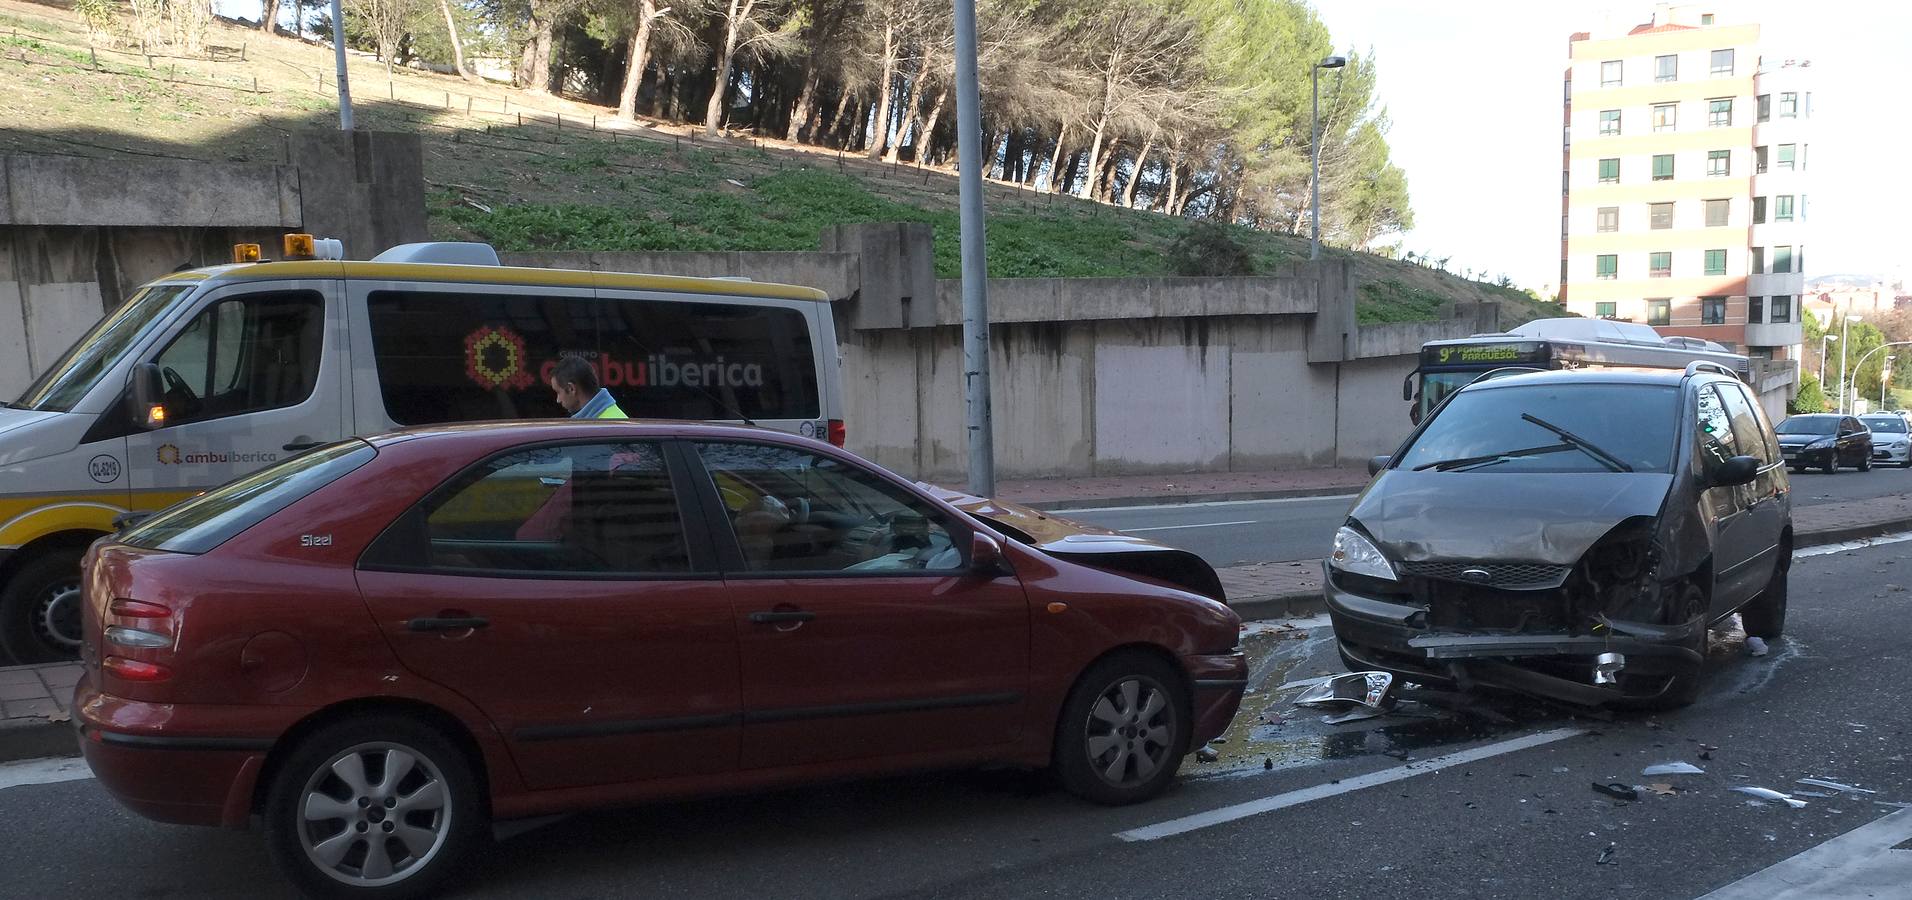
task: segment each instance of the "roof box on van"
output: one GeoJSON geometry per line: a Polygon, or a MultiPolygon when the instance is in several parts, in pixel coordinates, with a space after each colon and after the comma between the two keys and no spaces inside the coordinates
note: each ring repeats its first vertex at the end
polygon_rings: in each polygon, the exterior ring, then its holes
{"type": "Polygon", "coordinates": [[[494,249],[489,244],[474,242],[420,242],[397,245],[377,255],[372,261],[377,262],[420,263],[476,266],[500,266],[500,261],[494,249]]]}

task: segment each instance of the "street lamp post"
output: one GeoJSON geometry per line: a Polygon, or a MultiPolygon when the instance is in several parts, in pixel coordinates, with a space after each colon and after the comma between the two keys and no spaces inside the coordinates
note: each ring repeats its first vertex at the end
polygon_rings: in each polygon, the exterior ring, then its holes
{"type": "Polygon", "coordinates": [[[331,10],[339,108],[340,130],[349,132],[354,129],[354,120],[349,88],[345,34],[340,0],[331,0],[331,10]]]}
{"type": "Polygon", "coordinates": [[[965,408],[969,492],[986,498],[994,495],[993,430],[991,411],[983,177],[977,51],[977,35],[974,0],[954,0],[955,76],[959,162],[959,227],[965,408]]]}
{"type": "MultiPolygon", "coordinates": [[[[1890,347],[1912,345],[1912,341],[1899,341],[1895,342],[1888,342],[1867,351],[1860,359],[1855,368],[1862,369],[1872,355],[1890,347]]],[[[1856,379],[1845,379],[1851,382],[1856,385],[1856,379]]],[[[1842,407],[1841,414],[1846,411],[1842,407]]],[[[1842,347],[1842,357],[1844,352],[1842,347]]]]}
{"type": "Polygon", "coordinates": [[[1827,351],[1831,342],[1839,340],[1839,335],[1826,334],[1822,336],[1822,351],[1821,366],[1818,372],[1818,377],[1823,391],[1825,376],[1825,371],[1827,360],[1827,351]]]}
{"type": "Polygon", "coordinates": [[[1319,202],[1320,136],[1318,100],[1318,87],[1319,71],[1324,68],[1337,69],[1346,65],[1345,56],[1328,56],[1311,68],[1311,150],[1312,164],[1311,187],[1311,238],[1310,261],[1319,259],[1320,241],[1319,202]]]}
{"type": "Polygon", "coordinates": [[[1846,366],[1847,361],[1851,322],[1859,317],[1848,315],[1843,318],[1843,328],[1844,334],[1841,340],[1842,347],[1841,362],[1841,377],[1839,381],[1839,400],[1838,411],[1842,416],[1847,410],[1847,393],[1853,380],[1850,376],[1850,371],[1846,366]]]}

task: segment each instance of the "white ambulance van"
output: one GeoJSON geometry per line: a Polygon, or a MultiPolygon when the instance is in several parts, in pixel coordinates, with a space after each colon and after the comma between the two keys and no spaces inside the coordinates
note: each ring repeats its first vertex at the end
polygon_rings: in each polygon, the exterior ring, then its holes
{"type": "MultiPolygon", "coordinates": [[[[564,416],[546,380],[563,355],[588,358],[623,410],[631,417],[739,421],[844,443],[839,356],[827,294],[811,288],[742,280],[505,267],[485,244],[413,244],[394,248],[370,261],[343,261],[334,242],[288,234],[285,260],[248,262],[175,273],[140,287],[0,412],[0,664],[48,661],[76,656],[82,639],[77,561],[90,541],[111,531],[121,513],[155,510],[327,441],[419,424],[564,416]]],[[[257,245],[240,245],[234,259],[258,259],[257,245]]]]}

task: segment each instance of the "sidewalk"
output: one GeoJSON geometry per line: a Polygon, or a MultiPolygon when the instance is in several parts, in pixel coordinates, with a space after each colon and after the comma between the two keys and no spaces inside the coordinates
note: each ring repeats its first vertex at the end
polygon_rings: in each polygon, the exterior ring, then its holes
{"type": "MultiPolygon", "coordinates": [[[[998,495],[1027,504],[1053,503],[1060,508],[1227,499],[1230,492],[1251,491],[1313,491],[1318,494],[1356,491],[1366,480],[1366,471],[1340,469],[1285,473],[1256,473],[1171,477],[1145,476],[999,483],[998,495]]],[[[81,671],[76,663],[0,669],[0,762],[37,757],[74,755],[77,749],[67,707],[81,671]]],[[[1232,606],[1246,619],[1310,615],[1320,611],[1321,560],[1258,563],[1217,570],[1232,606]]],[[[1912,497],[1912,493],[1794,508],[1797,547],[1817,546],[1912,530],[1912,497]]]]}
{"type": "MultiPolygon", "coordinates": [[[[1371,479],[1364,466],[1332,468],[1253,472],[1227,472],[1016,480],[997,482],[997,498],[1047,510],[1284,498],[1357,493],[1371,479]]],[[[961,490],[960,480],[946,486],[961,490]]]]}

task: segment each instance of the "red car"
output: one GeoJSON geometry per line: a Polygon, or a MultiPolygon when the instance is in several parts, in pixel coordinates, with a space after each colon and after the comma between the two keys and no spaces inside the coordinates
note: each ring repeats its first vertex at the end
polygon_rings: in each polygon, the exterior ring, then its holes
{"type": "Polygon", "coordinates": [[[906,770],[1001,764],[1052,768],[1066,789],[1099,803],[1134,803],[1164,791],[1187,751],[1222,733],[1237,708],[1247,677],[1237,626],[1211,569],[1188,554],[1009,506],[916,486],[826,444],[757,429],[678,423],[566,421],[420,429],[328,445],[166,510],[91,548],[85,562],[86,670],[75,700],[85,757],[101,782],[127,806],[157,821],[242,827],[259,817],[276,862],[305,891],[333,895],[416,895],[444,881],[494,820],[906,770]]]}

